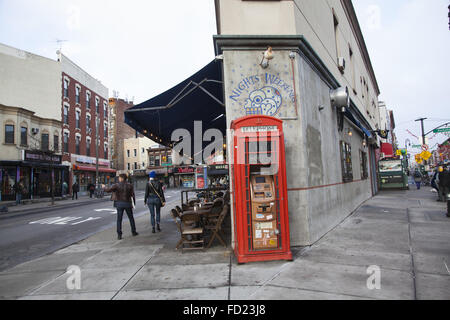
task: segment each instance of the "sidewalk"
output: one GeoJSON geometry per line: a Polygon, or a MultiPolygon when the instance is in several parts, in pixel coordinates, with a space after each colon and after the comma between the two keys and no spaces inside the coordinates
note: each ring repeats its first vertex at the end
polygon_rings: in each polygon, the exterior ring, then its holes
{"type": "Polygon", "coordinates": [[[3,217],[7,217],[19,214],[26,213],[34,212],[36,213],[59,207],[75,206],[79,206],[85,204],[95,202],[93,201],[100,202],[109,200],[109,195],[105,195],[105,197],[100,199],[93,198],[89,198],[89,194],[84,196],[78,196],[78,200],[72,200],[71,196],[67,196],[66,198],[55,198],[54,206],[51,203],[51,199],[45,198],[37,202],[29,203],[19,205],[15,205],[8,206],[8,212],[4,212],[0,213],[0,219],[3,217]]]}
{"type": "Polygon", "coordinates": [[[139,237],[131,237],[128,223],[124,223],[124,240],[117,241],[114,229],[107,230],[48,256],[15,267],[0,274],[0,299],[252,299],[450,299],[450,219],[445,216],[445,204],[435,201],[436,194],[430,192],[429,187],[418,191],[385,191],[363,204],[358,210],[310,248],[294,248],[295,262],[271,262],[237,265],[232,253],[218,245],[205,252],[189,252],[183,253],[173,250],[179,238],[174,224],[167,214],[171,208],[164,208],[162,233],[151,234],[148,214],[137,219],[139,237]],[[69,265],[78,265],[81,270],[81,290],[67,290],[66,282],[69,276],[65,272],[69,265]],[[373,290],[367,289],[367,268],[373,265],[380,266],[381,288],[373,290]]]}

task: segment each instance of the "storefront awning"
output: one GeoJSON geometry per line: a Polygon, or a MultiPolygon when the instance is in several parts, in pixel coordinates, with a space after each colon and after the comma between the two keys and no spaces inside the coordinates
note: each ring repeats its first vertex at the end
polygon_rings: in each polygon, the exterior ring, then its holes
{"type": "Polygon", "coordinates": [[[177,129],[187,129],[194,138],[194,121],[202,121],[202,132],[212,128],[217,128],[226,136],[226,127],[225,110],[223,99],[222,67],[220,61],[213,61],[199,71],[181,83],[161,94],[126,111],[125,112],[125,123],[154,141],[166,146],[171,147],[172,141],[172,133],[177,129]]]}
{"type": "MultiPolygon", "coordinates": [[[[88,171],[95,172],[96,170],[96,168],[95,167],[83,166],[78,166],[78,165],[73,169],[76,171],[88,171]]],[[[99,172],[106,173],[116,173],[116,171],[115,169],[105,168],[101,168],[100,166],[99,171],[99,172]]]]}
{"type": "Polygon", "coordinates": [[[364,127],[356,118],[351,111],[347,108],[345,112],[345,116],[353,123],[364,132],[365,135],[369,138],[373,137],[372,136],[371,132],[364,127]]]}

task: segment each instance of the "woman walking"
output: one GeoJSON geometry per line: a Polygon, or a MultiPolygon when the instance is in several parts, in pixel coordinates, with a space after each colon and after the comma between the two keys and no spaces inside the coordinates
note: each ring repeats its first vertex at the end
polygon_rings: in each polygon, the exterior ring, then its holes
{"type": "Polygon", "coordinates": [[[145,199],[144,197],[145,204],[149,207],[151,217],[152,233],[155,233],[155,222],[156,224],[156,228],[158,232],[161,232],[160,223],[160,213],[161,207],[164,207],[165,203],[164,191],[160,182],[155,179],[156,174],[153,170],[149,175],[150,179],[146,186],[145,199]],[[155,219],[155,213],[156,215],[156,222],[155,219]]]}
{"type": "Polygon", "coordinates": [[[136,204],[134,189],[131,184],[126,182],[127,178],[127,174],[121,174],[119,177],[119,183],[114,185],[109,188],[105,188],[105,192],[109,193],[114,192],[114,205],[117,210],[117,229],[118,239],[121,240],[122,238],[122,224],[123,214],[125,210],[130,222],[133,237],[139,235],[136,231],[135,221],[133,215],[133,203],[136,204]]]}

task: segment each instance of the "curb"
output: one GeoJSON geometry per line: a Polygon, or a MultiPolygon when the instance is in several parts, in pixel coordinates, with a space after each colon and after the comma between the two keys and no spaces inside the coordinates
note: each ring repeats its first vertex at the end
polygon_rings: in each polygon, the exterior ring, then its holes
{"type": "Polygon", "coordinates": [[[26,209],[18,211],[0,214],[0,220],[4,220],[22,216],[46,212],[53,211],[63,208],[70,208],[79,206],[83,206],[95,203],[99,203],[109,201],[111,200],[108,198],[104,198],[102,199],[96,199],[96,201],[87,201],[68,204],[64,205],[60,205],[43,207],[26,209]]]}

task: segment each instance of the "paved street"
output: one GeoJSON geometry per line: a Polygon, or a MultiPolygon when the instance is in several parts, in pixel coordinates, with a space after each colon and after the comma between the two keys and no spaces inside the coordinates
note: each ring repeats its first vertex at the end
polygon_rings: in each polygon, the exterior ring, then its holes
{"type": "MultiPolygon", "coordinates": [[[[209,251],[182,253],[173,249],[179,238],[175,225],[169,217],[170,203],[163,211],[163,232],[153,235],[148,226],[148,216],[137,218],[140,236],[135,238],[128,235],[121,241],[116,241],[114,228],[99,232],[78,243],[36,260],[16,266],[0,273],[0,298],[7,299],[239,299],[450,299],[450,279],[449,275],[450,255],[450,219],[446,218],[444,204],[436,201],[436,194],[426,187],[418,191],[413,188],[409,191],[384,191],[366,202],[353,214],[311,247],[293,249],[295,260],[291,262],[269,262],[238,265],[230,251],[216,243],[209,251]],[[69,276],[66,271],[69,265],[78,265],[81,270],[81,287],[78,291],[69,289],[66,284],[69,276]],[[369,265],[380,269],[380,288],[369,289],[367,285],[369,265]]],[[[130,228],[126,221],[124,229],[130,228]]]]}
{"type": "MultiPolygon", "coordinates": [[[[49,207],[48,203],[41,204],[33,211],[27,206],[15,208],[8,214],[0,214],[0,271],[10,268],[16,265],[48,254],[84,239],[98,232],[115,226],[116,214],[111,201],[105,200],[91,199],[80,201],[67,200],[58,202],[56,208],[49,207]]],[[[142,191],[137,193],[137,207],[134,213],[137,217],[148,213],[148,209],[143,205],[144,194],[142,191]]],[[[168,190],[166,196],[169,203],[179,201],[179,191],[168,190]]],[[[137,225],[138,232],[143,226],[137,225]]],[[[104,198],[109,200],[109,194],[104,198]]],[[[125,234],[130,230],[124,229],[125,234]]],[[[124,220],[128,220],[125,215],[124,220]]]]}

